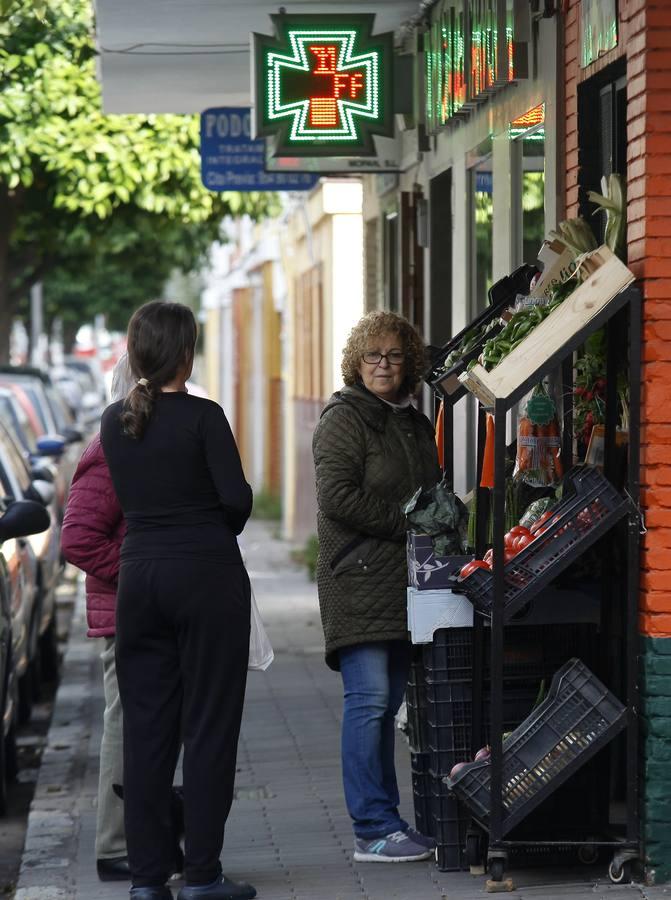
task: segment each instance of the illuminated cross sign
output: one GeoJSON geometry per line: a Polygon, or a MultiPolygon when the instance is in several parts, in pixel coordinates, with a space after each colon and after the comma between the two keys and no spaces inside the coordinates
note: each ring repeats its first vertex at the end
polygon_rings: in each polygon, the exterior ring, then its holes
{"type": "Polygon", "coordinates": [[[272,15],[276,36],[253,34],[255,117],[255,135],[271,137],[275,140],[275,156],[358,156],[375,154],[372,134],[393,135],[392,85],[392,33],[372,36],[373,15],[301,15],[272,15]]]}

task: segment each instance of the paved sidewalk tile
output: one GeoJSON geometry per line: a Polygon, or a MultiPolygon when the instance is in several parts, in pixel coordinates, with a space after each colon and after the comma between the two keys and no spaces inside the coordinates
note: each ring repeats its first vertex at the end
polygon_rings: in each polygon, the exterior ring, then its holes
{"type": "MultiPolygon", "coordinates": [[[[357,864],[352,861],[353,839],[341,787],[339,740],[342,705],[340,678],[325,666],[315,587],[288,560],[287,546],[273,539],[269,527],[253,521],[246,531],[242,543],[257,599],[277,655],[267,673],[250,672],[240,746],[235,802],[227,827],[222,863],[229,877],[252,880],[261,900],[483,900],[485,879],[465,873],[439,873],[432,861],[405,865],[357,864]]],[[[31,812],[16,900],[118,900],[128,896],[128,884],[101,884],[96,877],[94,849],[98,754],[101,733],[103,701],[98,642],[86,639],[83,597],[75,613],[61,684],[31,812]]],[[[650,900],[669,897],[665,888],[615,887],[585,871],[532,869],[512,873],[518,900],[565,898],[632,900],[644,896],[650,900]]],[[[404,817],[413,820],[408,748],[401,738],[396,751],[404,817]]],[[[174,895],[182,882],[174,882],[174,895]]]]}

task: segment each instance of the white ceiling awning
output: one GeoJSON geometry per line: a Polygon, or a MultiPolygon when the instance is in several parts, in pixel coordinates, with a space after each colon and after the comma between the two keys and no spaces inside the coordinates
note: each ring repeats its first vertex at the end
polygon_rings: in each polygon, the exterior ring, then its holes
{"type": "Polygon", "coordinates": [[[279,11],[281,5],[290,14],[329,13],[376,13],[375,32],[394,31],[418,12],[419,0],[329,0],[272,4],[260,0],[94,0],[99,61],[99,77],[102,85],[103,109],[107,113],[198,113],[209,107],[250,105],[250,36],[251,32],[272,33],[270,15],[279,11]]]}

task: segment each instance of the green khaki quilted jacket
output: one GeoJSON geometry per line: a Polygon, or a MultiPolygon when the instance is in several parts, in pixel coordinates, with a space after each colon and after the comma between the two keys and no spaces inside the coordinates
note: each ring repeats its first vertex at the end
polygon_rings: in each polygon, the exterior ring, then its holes
{"type": "Polygon", "coordinates": [[[338,649],[359,643],[407,638],[406,589],[407,585],[406,524],[402,506],[420,485],[427,489],[441,479],[433,429],[428,419],[411,406],[395,409],[358,384],[335,393],[324,409],[313,438],[318,510],[319,552],[317,574],[320,609],[326,644],[326,664],[339,670],[338,649]]]}

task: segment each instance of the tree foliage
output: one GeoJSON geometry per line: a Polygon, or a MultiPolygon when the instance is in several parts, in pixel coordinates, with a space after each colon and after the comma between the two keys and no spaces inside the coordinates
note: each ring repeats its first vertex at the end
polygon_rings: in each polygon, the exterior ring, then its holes
{"type": "MultiPolygon", "coordinates": [[[[0,7],[0,311],[0,359],[6,349],[8,322],[32,283],[55,271],[62,282],[69,272],[98,278],[104,271],[107,283],[123,281],[130,271],[138,274],[138,290],[143,283],[152,286],[173,267],[194,268],[217,233],[224,215],[262,214],[272,208],[272,194],[209,193],[201,184],[197,117],[173,115],[105,115],[102,110],[100,87],[96,78],[90,0],[55,0],[7,5],[0,7]],[[115,267],[127,274],[120,279],[110,275],[115,267]]],[[[128,305],[135,305],[141,290],[128,305]]]]}

